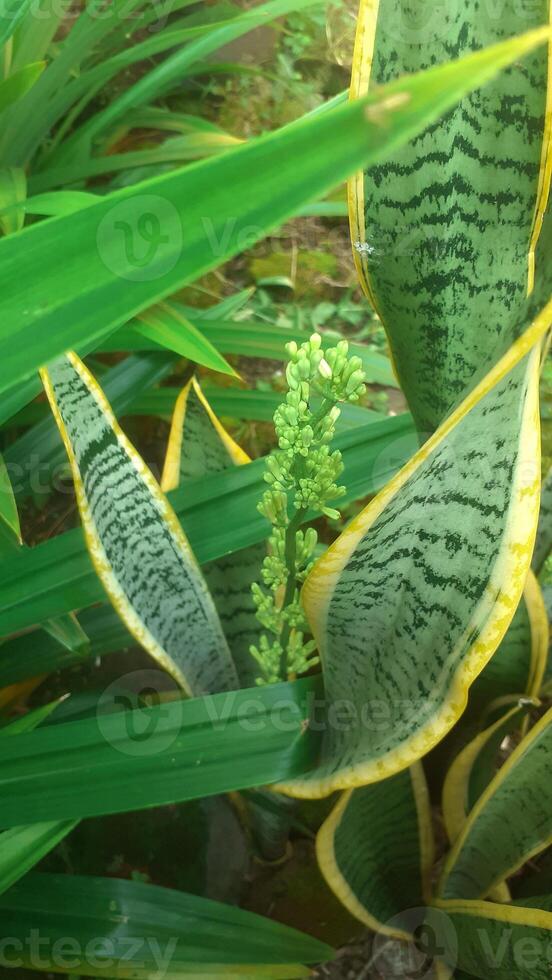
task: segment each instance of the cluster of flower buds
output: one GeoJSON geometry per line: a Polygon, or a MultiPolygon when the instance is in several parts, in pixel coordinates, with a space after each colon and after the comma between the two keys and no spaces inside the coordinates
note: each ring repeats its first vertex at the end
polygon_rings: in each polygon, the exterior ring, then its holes
{"type": "Polygon", "coordinates": [[[323,352],[321,336],[313,334],[309,341],[299,346],[293,341],[287,345],[289,360],[286,371],[289,390],[274,416],[278,448],[268,457],[264,479],[268,485],[258,508],[273,526],[269,550],[262,569],[262,583],[269,591],[256,583],[252,589],[258,620],[270,636],[262,635],[258,646],[250,647],[251,653],[263,670],[258,683],[272,683],[281,679],[281,664],[286,663],[286,676],[302,673],[316,663],[314,640],[304,640],[308,627],[300,601],[299,587],[311,568],[317,541],[316,531],[310,527],[304,532],[298,528],[307,509],[337,519],[340,513],[327,503],[337,499],[346,491],[337,482],[343,470],[341,453],[329,449],[340,413],[338,402],[356,402],[365,392],[361,358],[348,356],[348,345],[346,340],[323,352]]]}
{"type": "Polygon", "coordinates": [[[319,371],[326,383],[324,396],[336,402],[356,402],[366,393],[366,387],[364,383],[364,373],[361,359],[357,356],[348,357],[348,342],[343,340],[338,343],[336,347],[327,351],[319,366],[319,371]]]}

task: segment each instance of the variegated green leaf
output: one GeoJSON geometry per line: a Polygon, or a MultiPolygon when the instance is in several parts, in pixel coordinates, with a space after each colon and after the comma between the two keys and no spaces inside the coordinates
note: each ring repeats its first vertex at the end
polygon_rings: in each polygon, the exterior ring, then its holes
{"type": "Polygon", "coordinates": [[[429,796],[422,766],[418,763],[409,769],[381,782],[344,793],[319,832],[317,840],[317,854],[319,865],[330,887],[349,911],[376,932],[399,938],[410,938],[408,922],[401,922],[400,913],[422,906],[429,900],[431,871],[434,857],[434,846],[429,796]]]}
{"type": "Polygon", "coordinates": [[[552,548],[552,467],[543,482],[541,498],[541,505],[534,553],[533,555],[532,566],[535,573],[539,574],[552,548]]]}
{"type": "Polygon", "coordinates": [[[516,695],[526,695],[530,697],[538,697],[540,693],[548,656],[548,617],[540,586],[532,571],[529,571],[522,598],[507,633],[490,661],[475,682],[470,692],[469,713],[482,713],[493,700],[516,695]]]}
{"type": "Polygon", "coordinates": [[[171,429],[162,480],[163,491],[168,492],[175,489],[187,480],[223,470],[231,466],[250,462],[247,455],[229,435],[216,417],[204,396],[196,379],[190,380],[181,393],[174,408],[171,429]]]}
{"type": "MultiPolygon", "coordinates": [[[[205,397],[197,380],[193,378],[182,391],[175,406],[161,487],[167,491],[186,485],[186,481],[250,462],[247,455],[222,426],[205,397]]],[[[243,687],[254,685],[259,669],[249,652],[250,645],[257,643],[261,630],[251,592],[251,583],[259,581],[262,562],[266,552],[266,545],[261,542],[204,565],[203,571],[212,596],[243,687]]]]}
{"type": "Polygon", "coordinates": [[[489,785],[474,807],[446,862],[440,885],[440,894],[445,898],[475,899],[484,896],[497,884],[523,866],[529,858],[543,850],[552,843],[552,709],[544,716],[516,748],[489,785]]]}
{"type": "Polygon", "coordinates": [[[459,980],[469,980],[473,977],[486,980],[549,980],[550,974],[549,950],[552,939],[552,914],[549,901],[543,897],[540,905],[526,907],[515,904],[508,905],[477,901],[440,901],[428,916],[428,924],[441,926],[437,931],[450,962],[461,968],[453,974],[459,980]],[[438,912],[439,918],[433,919],[438,912]]]}
{"type": "MultiPolygon", "coordinates": [[[[552,118],[546,111],[549,56],[543,47],[500,74],[481,90],[467,95],[451,112],[384,162],[351,180],[350,209],[353,249],[360,279],[387,332],[398,376],[421,433],[430,433],[518,336],[526,321],[526,296],[534,281],[534,254],[547,201],[550,181],[549,159],[552,118]]],[[[474,0],[430,6],[425,0],[361,0],[351,94],[355,98],[406,73],[419,71],[550,21],[549,0],[538,0],[530,5],[504,4],[497,16],[495,6],[474,0]]]]}
{"type": "Polygon", "coordinates": [[[497,721],[481,732],[458,754],[447,773],[443,790],[443,815],[448,838],[452,845],[457,840],[465,825],[468,815],[489,784],[496,773],[498,753],[501,745],[506,737],[520,724],[524,714],[524,706],[517,702],[506,713],[502,712],[497,721]]]}
{"type": "Polygon", "coordinates": [[[42,373],[44,384],[69,456],[84,530],[92,561],[113,605],[135,638],[177,681],[189,693],[197,694],[238,688],[238,677],[212,599],[179,522],[152,475],[121,430],[100,388],[75,354],[69,354],[51,363],[42,373]]]}
{"type": "Polygon", "coordinates": [[[464,711],[470,685],[486,665],[505,634],[518,605],[527,575],[537,522],[540,482],[538,395],[539,345],[532,346],[546,331],[552,311],[551,303],[528,331],[408,463],[317,562],[304,584],[303,601],[321,656],[328,702],[349,705],[349,725],[328,727],[319,768],[310,777],[286,788],[299,796],[322,796],[336,789],[361,785],[391,776],[420,758],[446,734],[464,711]],[[369,720],[377,711],[378,724],[369,720]]]}

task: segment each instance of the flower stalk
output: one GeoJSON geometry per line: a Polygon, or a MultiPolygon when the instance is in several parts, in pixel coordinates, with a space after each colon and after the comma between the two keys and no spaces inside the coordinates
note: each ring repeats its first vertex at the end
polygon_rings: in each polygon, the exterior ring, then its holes
{"type": "Polygon", "coordinates": [[[312,565],[318,538],[315,528],[300,529],[311,512],[336,519],[341,515],[330,503],[344,495],[345,489],[338,484],[343,468],[341,453],[330,448],[343,402],[356,402],[366,392],[361,358],[349,355],[347,341],[340,341],[335,347],[323,352],[319,334],[313,334],[309,340],[299,346],[293,342],[286,345],[289,361],[286,371],[288,390],[284,401],[275,412],[274,419],[278,448],[268,456],[264,478],[268,486],[257,509],[273,524],[267,554],[261,572],[262,584],[255,583],[252,588],[258,618],[265,631],[260,638],[259,645],[249,649],[262,670],[258,684],[272,683],[306,672],[318,662],[315,641],[306,638],[309,629],[300,600],[300,589],[312,565]],[[313,404],[315,398],[320,402],[315,411],[313,404]]]}

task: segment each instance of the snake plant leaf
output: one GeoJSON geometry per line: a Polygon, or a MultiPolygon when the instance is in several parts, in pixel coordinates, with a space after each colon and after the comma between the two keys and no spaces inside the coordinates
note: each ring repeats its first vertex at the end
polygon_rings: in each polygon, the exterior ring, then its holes
{"type": "Polygon", "coordinates": [[[326,881],[349,912],[377,933],[404,939],[411,938],[407,922],[401,924],[400,914],[406,910],[423,907],[429,900],[431,872],[434,858],[434,846],[429,795],[421,762],[384,781],[345,792],[319,831],[316,847],[318,862],[326,881]]]}
{"type": "Polygon", "coordinates": [[[542,901],[545,908],[498,904],[493,902],[448,900],[436,902],[436,907],[447,919],[450,928],[441,930],[445,945],[452,934],[455,938],[454,947],[445,949],[445,957],[460,967],[462,972],[455,972],[454,977],[474,977],[486,980],[491,976],[496,980],[548,980],[550,972],[548,955],[552,938],[552,912],[546,907],[547,903],[542,901]]]}
{"type": "Polygon", "coordinates": [[[468,815],[489,784],[496,773],[498,753],[503,741],[519,725],[526,709],[522,704],[517,703],[495,722],[475,737],[458,755],[453,762],[447,774],[443,789],[443,814],[445,826],[450,843],[454,844],[464,828],[468,815]]]}
{"type": "Polygon", "coordinates": [[[21,544],[21,531],[18,510],[9,473],[4,458],[0,454],[0,519],[21,544]]]}
{"type": "Polygon", "coordinates": [[[161,484],[163,491],[168,492],[176,489],[190,479],[198,478],[210,473],[216,473],[235,465],[249,464],[250,458],[232,438],[219,421],[205,397],[197,380],[193,377],[183,389],[175,405],[161,484]]]}
{"type": "MultiPolygon", "coordinates": [[[[166,491],[187,486],[189,480],[201,478],[208,474],[221,472],[231,467],[250,463],[250,459],[219,422],[196,379],[192,378],[184,388],[176,404],[171,427],[161,487],[166,491]]],[[[251,590],[252,583],[260,581],[262,563],[266,553],[266,545],[262,542],[205,565],[203,572],[218,613],[240,680],[242,687],[254,686],[258,672],[255,662],[249,652],[250,645],[257,643],[262,629],[258,620],[251,590]]]]}
{"type": "Polygon", "coordinates": [[[0,898],[0,908],[5,934],[12,937],[2,954],[7,968],[24,965],[35,967],[37,958],[43,970],[106,978],[129,976],[139,980],[151,980],[155,977],[177,980],[185,976],[235,979],[258,976],[278,980],[306,976],[311,972],[300,964],[321,962],[332,957],[333,951],[327,944],[287,926],[242,909],[163,887],[118,879],[32,873],[0,898]],[[30,929],[41,936],[41,957],[29,955],[30,929]]]}
{"type": "Polygon", "coordinates": [[[243,250],[245,231],[252,245],[251,227],[257,240],[361,166],[383,160],[390,151],[428,126],[467,93],[491,80],[501,69],[548,39],[549,30],[539,30],[429,71],[397,82],[375,95],[314,115],[221,155],[103,197],[101,201],[76,213],[37,224],[0,241],[0,276],[3,281],[25,281],[26,301],[23,305],[11,290],[0,295],[0,319],[4,327],[0,347],[0,393],[30,377],[36,369],[69,349],[81,351],[82,345],[95,343],[138,313],[243,250]],[[263,181],[251,179],[262,171],[263,181]]]}
{"type": "Polygon", "coordinates": [[[315,765],[321,736],[310,722],[322,699],[322,687],[319,676],[287,683],[190,699],[185,699],[113,712],[109,704],[106,711],[96,710],[92,717],[57,724],[0,741],[0,791],[2,795],[0,826],[3,830],[31,822],[77,819],[111,813],[121,813],[270,784],[299,775],[315,765]]]}
{"type": "Polygon", "coordinates": [[[510,756],[479,799],[470,814],[446,862],[440,884],[440,893],[443,898],[478,898],[488,893],[490,889],[516,871],[533,856],[552,844],[552,782],[549,777],[552,736],[552,709],[544,716],[525,737],[510,756]]]}
{"type": "MultiPolygon", "coordinates": [[[[549,191],[551,122],[547,110],[548,54],[543,46],[494,78],[484,89],[468,94],[440,121],[386,159],[351,180],[349,192],[353,254],[361,282],[386,330],[398,376],[421,434],[429,434],[514,341],[526,322],[526,296],[534,281],[534,255],[549,191]]],[[[425,0],[361,0],[350,93],[354,99],[406,73],[419,71],[550,21],[549,0],[540,0],[520,10],[515,4],[504,4],[498,17],[493,7],[471,0],[429,11],[425,0]]]]}
{"type": "MultiPolygon", "coordinates": [[[[77,529],[60,534],[0,564],[0,637],[40,624],[49,618],[105,600],[105,593],[90,561],[81,530],[77,529]]],[[[255,509],[263,489],[264,458],[247,465],[237,467],[200,479],[169,495],[171,503],[182,522],[195,554],[202,565],[268,538],[269,524],[255,509]]],[[[334,444],[343,453],[345,494],[343,504],[362,498],[380,488],[412,454],[416,443],[411,418],[406,415],[371,423],[339,433],[334,444]]]]}
{"type": "Polygon", "coordinates": [[[552,467],[548,472],[543,482],[541,497],[541,503],[535,548],[533,556],[532,565],[535,574],[539,574],[552,548],[552,467]]]}
{"type": "Polygon", "coordinates": [[[161,346],[212,370],[236,377],[236,372],[220,353],[174,305],[168,302],[162,302],[142,313],[134,327],[141,335],[161,346]]]}
{"type": "Polygon", "coordinates": [[[532,553],[538,513],[540,482],[538,391],[540,342],[552,315],[552,303],[379,495],[358,516],[312,568],[303,588],[303,604],[321,656],[328,701],[348,704],[350,724],[326,731],[320,767],[306,779],[285,789],[295,796],[319,796],[386,778],[416,761],[440,741],[464,712],[470,685],[489,661],[506,632],[520,600],[532,553]],[[385,712],[385,723],[370,721],[370,712],[385,712]]]}
{"type": "Polygon", "coordinates": [[[13,828],[0,834],[0,894],[4,893],[17,881],[21,878],[73,830],[78,821],[58,821],[47,823],[37,823],[13,828]]]}
{"type": "Polygon", "coordinates": [[[540,693],[548,658],[548,616],[540,586],[533,572],[529,570],[522,598],[507,633],[490,661],[470,689],[469,713],[481,713],[493,701],[515,695],[525,695],[530,698],[537,698],[540,693]]]}
{"type": "MultiPolygon", "coordinates": [[[[551,649],[552,643],[549,643],[548,654],[545,670],[540,693],[542,698],[548,698],[552,689],[552,664],[551,649]]],[[[546,584],[543,589],[543,596],[548,616],[549,624],[552,620],[552,587],[546,584]]]]}
{"type": "MultiPolygon", "coordinates": [[[[56,482],[57,474],[66,472],[67,458],[57,426],[46,403],[46,416],[11,444],[5,452],[6,463],[14,478],[17,499],[21,499],[33,493],[35,498],[47,496],[56,482]]],[[[162,350],[142,354],[131,355],[107,370],[102,377],[102,388],[118,418],[123,415],[138,393],[144,393],[167,376],[173,368],[177,359],[174,354],[162,350]]]]}
{"type": "Polygon", "coordinates": [[[70,460],[87,546],[96,571],[114,607],[137,640],[189,695],[239,687],[236,671],[211,597],[177,518],[154,478],[121,430],[103,393],[83,363],[72,353],[53,362],[42,371],[43,382],[70,460]]]}

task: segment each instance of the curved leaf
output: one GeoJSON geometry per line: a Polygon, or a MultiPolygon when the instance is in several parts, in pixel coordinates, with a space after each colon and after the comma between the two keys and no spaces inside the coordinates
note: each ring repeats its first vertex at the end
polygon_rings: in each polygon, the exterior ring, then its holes
{"type": "Polygon", "coordinates": [[[507,633],[492,658],[470,690],[469,712],[480,713],[494,700],[523,694],[535,699],[540,693],[548,656],[548,617],[539,583],[530,569],[523,594],[507,633]]]}
{"type": "Polygon", "coordinates": [[[517,704],[493,724],[477,735],[456,757],[447,774],[443,789],[443,816],[448,837],[451,844],[455,843],[463,829],[469,813],[495,775],[498,752],[503,741],[520,722],[523,717],[524,709],[522,705],[517,704]]]}
{"type": "Polygon", "coordinates": [[[549,554],[552,547],[552,467],[543,482],[541,498],[541,505],[534,553],[532,563],[532,568],[538,576],[549,554]]]}
{"type": "Polygon", "coordinates": [[[406,921],[401,927],[400,912],[423,906],[429,900],[431,874],[434,856],[434,846],[429,796],[422,766],[418,764],[382,782],[345,792],[319,832],[317,839],[317,855],[320,868],[329,885],[351,914],[378,933],[401,939],[412,938],[406,921]]]}
{"type": "Polygon", "coordinates": [[[82,362],[72,353],[42,370],[44,385],[70,460],[85,537],[92,561],[112,604],[136,639],[189,695],[239,687],[236,671],[211,597],[177,518],[152,475],[121,430],[103,393],[82,362]]]}
{"type": "MultiPolygon", "coordinates": [[[[437,908],[446,916],[449,928],[442,929],[441,936],[446,944],[449,937],[454,935],[454,947],[448,946],[447,952],[453,962],[457,962],[461,969],[471,976],[486,980],[491,976],[496,980],[548,980],[550,972],[548,954],[552,937],[552,912],[544,910],[476,901],[461,901],[449,900],[436,903],[437,908]]],[[[459,971],[455,976],[463,977],[459,971]]]]}
{"type": "MultiPolygon", "coordinates": [[[[250,459],[219,422],[196,379],[192,378],[182,391],[175,405],[161,486],[166,491],[187,485],[189,480],[248,463],[250,459]]],[[[250,645],[257,643],[262,628],[256,616],[256,610],[251,591],[252,583],[260,580],[262,562],[266,553],[266,546],[262,542],[205,565],[203,571],[217,610],[242,686],[246,687],[254,685],[259,670],[249,652],[250,645]]]]}
{"type": "Polygon", "coordinates": [[[552,709],[534,727],[514,751],[476,803],[446,862],[440,885],[440,894],[445,898],[478,898],[516,871],[531,857],[541,851],[552,843],[552,781],[550,777],[552,744],[552,709]]]}
{"type": "Polygon", "coordinates": [[[230,436],[223,427],[212,410],[196,379],[192,378],[183,389],[175,405],[161,485],[164,492],[175,490],[186,481],[226,469],[232,466],[250,462],[250,458],[230,436]]]}
{"type": "Polygon", "coordinates": [[[538,395],[539,344],[526,356],[531,344],[545,333],[552,311],[552,302],[528,331],[388,485],[316,563],[304,584],[303,602],[322,660],[328,701],[346,701],[352,721],[345,729],[327,731],[320,768],[307,779],[287,788],[293,795],[322,796],[338,788],[349,788],[391,776],[420,758],[446,734],[464,711],[470,685],[491,658],[511,622],[527,576],[536,527],[540,484],[538,395]],[[385,723],[365,724],[372,707],[385,713],[385,723]]]}

